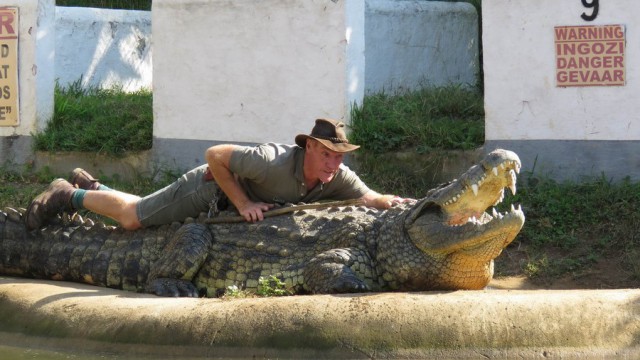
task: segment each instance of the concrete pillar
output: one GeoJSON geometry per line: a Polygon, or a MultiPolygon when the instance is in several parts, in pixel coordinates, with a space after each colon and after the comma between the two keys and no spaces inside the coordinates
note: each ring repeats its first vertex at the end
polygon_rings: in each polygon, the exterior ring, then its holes
{"type": "Polygon", "coordinates": [[[309,132],[316,118],[323,117],[337,118],[348,122],[351,105],[362,100],[364,92],[364,2],[360,0],[333,1],[329,0],[307,0],[303,1],[275,0],[256,1],[252,0],[154,0],[152,16],[154,63],[153,69],[154,95],[154,139],[153,150],[157,159],[170,159],[171,167],[188,168],[202,164],[204,149],[216,142],[262,143],[268,141],[292,143],[296,134],[309,132]]]}
{"type": "Polygon", "coordinates": [[[618,179],[628,176],[636,180],[640,178],[640,103],[637,99],[640,92],[640,67],[635,59],[640,58],[640,7],[637,0],[593,0],[585,7],[580,0],[484,0],[483,5],[483,38],[485,86],[486,132],[486,151],[501,146],[516,151],[523,161],[524,169],[560,180],[578,180],[591,176],[618,179]],[[565,51],[558,52],[562,44],[577,45],[580,49],[573,58],[578,59],[575,65],[567,66],[568,56],[565,51]],[[616,83],[607,82],[605,72],[611,75],[620,70],[624,71],[624,81],[616,83]],[[610,24],[621,29],[620,39],[601,31],[610,24]],[[556,39],[556,35],[568,29],[582,29],[564,39],[556,39]],[[599,27],[592,36],[585,30],[599,27]],[[569,74],[577,81],[564,82],[569,74]],[[600,72],[596,79],[593,72],[600,72]]]}
{"type": "Polygon", "coordinates": [[[55,41],[55,0],[0,0],[0,7],[17,7],[19,14],[18,41],[19,117],[19,123],[9,126],[0,126],[0,165],[12,165],[29,163],[33,157],[31,134],[44,128],[47,121],[53,116],[53,103],[55,74],[54,63],[55,41]]]}

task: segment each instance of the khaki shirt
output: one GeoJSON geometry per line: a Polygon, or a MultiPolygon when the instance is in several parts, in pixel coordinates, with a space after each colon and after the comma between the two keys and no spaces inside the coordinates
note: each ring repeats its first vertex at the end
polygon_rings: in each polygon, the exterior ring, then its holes
{"type": "Polygon", "coordinates": [[[230,170],[238,176],[241,185],[251,200],[269,203],[309,203],[324,200],[344,200],[360,198],[370,190],[354,172],[342,163],[333,179],[328,183],[321,183],[307,192],[303,171],[303,166],[305,150],[297,145],[287,145],[268,143],[253,147],[242,147],[232,153],[230,160],[230,170]]]}

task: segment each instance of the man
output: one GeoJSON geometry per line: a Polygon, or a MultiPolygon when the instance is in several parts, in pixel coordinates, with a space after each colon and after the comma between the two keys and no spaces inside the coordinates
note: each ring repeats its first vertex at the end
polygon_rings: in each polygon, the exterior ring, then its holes
{"type": "Polygon", "coordinates": [[[210,147],[205,153],[206,164],[189,171],[172,184],[150,195],[143,197],[113,190],[98,182],[83,169],[75,169],[69,182],[63,179],[55,179],[47,189],[33,200],[27,209],[25,222],[28,229],[37,229],[61,211],[84,208],[113,219],[126,229],[132,230],[148,226],[165,224],[196,216],[229,200],[248,222],[262,221],[265,213],[277,203],[294,203],[333,200],[359,199],[367,206],[384,209],[413,199],[404,199],[394,195],[380,194],[368,188],[357,175],[342,163],[344,154],[359,149],[358,145],[349,144],[346,136],[344,123],[330,119],[317,119],[310,135],[299,134],[295,139],[296,145],[286,145],[270,143],[252,147],[225,144],[210,147]]]}

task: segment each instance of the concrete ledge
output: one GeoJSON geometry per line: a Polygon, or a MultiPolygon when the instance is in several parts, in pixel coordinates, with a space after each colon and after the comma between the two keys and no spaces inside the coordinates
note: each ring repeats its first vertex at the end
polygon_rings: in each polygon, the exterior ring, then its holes
{"type": "Polygon", "coordinates": [[[138,351],[149,354],[152,350],[163,355],[213,356],[220,357],[368,358],[449,356],[506,358],[516,355],[523,358],[557,355],[566,358],[585,356],[627,356],[636,358],[640,353],[640,290],[607,290],[537,291],[505,290],[408,293],[389,293],[307,296],[229,300],[211,299],[169,299],[78,284],[0,277],[0,330],[6,334],[0,338],[26,342],[54,338],[58,346],[118,349],[131,355],[138,351]]]}
{"type": "MultiPolygon", "coordinates": [[[[140,176],[151,176],[162,170],[185,172],[205,163],[204,153],[207,148],[218,143],[209,141],[187,140],[154,139],[154,149],[133,153],[123,157],[117,157],[92,153],[74,152],[63,152],[51,153],[39,151],[35,153],[32,161],[33,169],[37,171],[47,169],[54,174],[63,175],[70,173],[75,167],[82,167],[96,176],[116,176],[125,180],[130,180],[140,176]]],[[[479,148],[474,150],[447,150],[433,151],[427,154],[419,154],[412,152],[378,154],[375,156],[383,161],[396,163],[400,173],[419,177],[432,187],[456,178],[482,159],[485,154],[494,149],[479,148]]],[[[345,156],[345,164],[358,172],[358,161],[364,156],[356,153],[345,156]]],[[[250,144],[241,144],[251,146],[256,144],[250,144]]]]}
{"type": "Polygon", "coordinates": [[[33,163],[33,169],[37,171],[42,170],[46,168],[54,174],[62,175],[68,174],[77,167],[83,168],[96,176],[117,176],[122,179],[129,180],[134,179],[138,176],[151,176],[155,170],[162,165],[150,161],[151,158],[150,151],[144,151],[138,152],[122,157],[117,157],[99,154],[79,152],[62,152],[52,153],[39,151],[35,153],[35,159],[33,163]]]}

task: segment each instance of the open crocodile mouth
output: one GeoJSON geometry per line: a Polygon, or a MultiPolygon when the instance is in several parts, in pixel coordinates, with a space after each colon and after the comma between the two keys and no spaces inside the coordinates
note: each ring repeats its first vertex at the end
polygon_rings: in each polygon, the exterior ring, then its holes
{"type": "Polygon", "coordinates": [[[521,162],[515,153],[505,150],[495,150],[486,156],[479,164],[472,167],[458,179],[434,190],[416,206],[406,220],[407,230],[414,240],[421,243],[420,247],[434,251],[450,252],[479,245],[491,239],[503,239],[510,242],[513,238],[506,240],[508,234],[517,234],[524,222],[524,215],[520,206],[512,206],[507,212],[500,212],[494,207],[504,201],[506,188],[515,194],[517,189],[517,176],[521,167],[521,162]],[[426,234],[441,234],[438,236],[426,236],[426,234]],[[416,240],[422,238],[430,240],[416,240]]]}
{"type": "Polygon", "coordinates": [[[516,206],[512,205],[510,211],[502,213],[497,211],[494,206],[499,205],[505,198],[505,190],[509,189],[515,196],[517,188],[517,176],[521,168],[521,162],[515,153],[505,150],[496,150],[488,155],[479,165],[474,166],[457,180],[440,190],[433,200],[439,205],[446,223],[451,226],[459,226],[467,224],[485,224],[495,219],[502,219],[506,216],[517,215],[522,212],[520,205],[516,206]],[[493,206],[491,213],[485,211],[493,206]]]}

